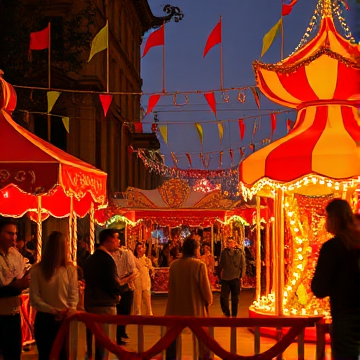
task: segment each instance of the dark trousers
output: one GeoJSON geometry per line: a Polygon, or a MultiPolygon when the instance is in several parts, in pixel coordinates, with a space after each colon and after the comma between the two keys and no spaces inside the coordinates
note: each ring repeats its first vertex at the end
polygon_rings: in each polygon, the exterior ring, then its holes
{"type": "Polygon", "coordinates": [[[21,356],[22,346],[22,342],[21,319],[20,314],[16,314],[14,315],[4,315],[0,316],[0,347],[3,353],[3,360],[20,360],[21,356]]]}
{"type": "MultiPolygon", "coordinates": [[[[37,312],[35,317],[34,328],[34,333],[37,346],[39,360],[49,360],[52,347],[58,332],[61,326],[62,322],[55,320],[55,316],[53,314],[41,312],[37,312]]],[[[68,353],[66,347],[68,341],[65,341],[61,350],[60,354],[59,359],[64,360],[68,359],[68,353]]]]}
{"type": "MultiPolygon", "coordinates": [[[[130,315],[131,313],[131,309],[133,301],[133,291],[131,290],[126,290],[121,296],[120,302],[116,305],[117,315],[130,315]]],[[[120,344],[121,342],[121,338],[126,336],[126,325],[118,325],[117,328],[116,339],[117,337],[117,343],[120,344]]]]}
{"type": "Polygon", "coordinates": [[[237,278],[232,280],[221,280],[221,291],[220,302],[222,311],[226,316],[230,316],[229,301],[229,295],[231,292],[231,317],[237,317],[239,299],[240,291],[240,280],[237,278]]]}

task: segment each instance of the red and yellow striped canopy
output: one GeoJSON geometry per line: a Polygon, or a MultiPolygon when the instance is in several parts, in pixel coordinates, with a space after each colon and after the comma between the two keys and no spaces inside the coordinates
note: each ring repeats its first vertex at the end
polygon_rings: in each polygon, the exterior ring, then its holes
{"type": "Polygon", "coordinates": [[[254,61],[254,69],[258,86],[267,97],[275,102],[298,110],[297,120],[293,129],[288,135],[261,149],[251,155],[240,164],[240,179],[246,186],[251,186],[261,179],[266,178],[281,182],[290,182],[310,174],[314,174],[333,179],[341,180],[360,176],[360,121],[356,107],[360,91],[360,67],[355,60],[360,54],[360,46],[345,39],[338,33],[334,25],[331,10],[323,15],[318,34],[310,41],[291,56],[277,64],[266,64],[254,61]]]}

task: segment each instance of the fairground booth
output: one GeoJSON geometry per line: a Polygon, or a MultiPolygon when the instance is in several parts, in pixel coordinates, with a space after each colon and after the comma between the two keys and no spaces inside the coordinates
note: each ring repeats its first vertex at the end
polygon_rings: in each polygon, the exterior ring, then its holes
{"type": "Polygon", "coordinates": [[[256,210],[252,207],[245,207],[242,201],[233,201],[223,196],[220,190],[207,188],[205,180],[202,187],[191,188],[186,180],[172,179],[165,182],[155,190],[145,190],[130,188],[124,193],[119,194],[106,209],[96,212],[95,217],[99,224],[119,230],[123,245],[133,249],[137,241],[143,241],[147,243],[148,250],[147,255],[151,258],[156,269],[156,276],[153,282],[152,291],[157,292],[167,292],[168,282],[168,271],[170,262],[181,255],[181,245],[184,239],[192,234],[200,241],[201,247],[200,256],[210,257],[208,265],[212,270],[209,274],[213,290],[220,289],[217,273],[217,262],[221,251],[227,239],[231,237],[236,241],[239,247],[243,248],[247,255],[249,269],[248,276],[245,280],[245,286],[254,288],[255,280],[253,244],[255,239],[254,230],[252,223],[255,218],[256,210]]]}
{"type": "MultiPolygon", "coordinates": [[[[11,114],[16,106],[16,94],[12,86],[0,76],[1,87],[0,112],[0,216],[20,218],[27,215],[36,225],[37,260],[41,258],[42,242],[42,224],[48,217],[61,218],[68,218],[68,238],[72,259],[76,264],[77,242],[77,219],[90,215],[90,241],[91,253],[94,248],[94,228],[95,224],[94,215],[95,211],[107,204],[106,185],[107,174],[59,149],[34,135],[19,125],[12,119],[11,114]]],[[[26,295],[23,300],[23,315],[27,316],[28,304],[28,299],[26,295]]]]}
{"type": "MultiPolygon", "coordinates": [[[[321,300],[312,295],[310,286],[320,247],[330,237],[324,227],[324,209],[329,200],[338,197],[349,200],[355,210],[357,206],[360,169],[360,120],[357,108],[360,82],[360,65],[354,59],[360,55],[360,47],[354,41],[339,11],[340,3],[329,0],[319,0],[313,17],[304,38],[309,38],[314,26],[318,24],[318,31],[311,41],[303,41],[300,47],[291,55],[277,64],[265,64],[255,60],[253,65],[258,86],[266,97],[277,103],[298,110],[296,123],[288,135],[255,152],[240,164],[240,183],[243,195],[247,199],[265,197],[274,198],[274,212],[273,237],[270,245],[266,250],[273,262],[272,272],[267,274],[270,286],[265,288],[258,282],[256,288],[256,298],[250,309],[251,316],[310,316],[323,315],[330,317],[328,298],[321,300]],[[335,26],[335,15],[341,23],[349,38],[342,37],[335,26]]],[[[306,334],[311,341],[311,333],[306,334]]]]}

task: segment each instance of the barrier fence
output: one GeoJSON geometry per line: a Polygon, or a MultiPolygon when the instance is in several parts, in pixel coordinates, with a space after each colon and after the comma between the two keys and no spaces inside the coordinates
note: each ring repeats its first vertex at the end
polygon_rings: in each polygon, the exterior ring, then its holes
{"type": "MultiPolygon", "coordinates": [[[[234,318],[212,317],[203,318],[193,317],[161,316],[153,316],[149,317],[143,316],[99,315],[84,312],[76,312],[63,322],[53,346],[50,359],[58,360],[61,347],[70,332],[70,324],[73,320],[82,322],[89,328],[98,340],[107,350],[123,360],[149,360],[162,353],[164,359],[164,351],[180,336],[183,329],[189,328],[197,339],[205,345],[211,353],[212,358],[215,355],[222,359],[233,360],[270,360],[274,358],[281,358],[281,354],[297,339],[298,347],[298,359],[305,360],[304,347],[304,331],[306,327],[313,327],[322,323],[321,317],[289,317],[267,318],[234,318]],[[105,335],[99,325],[102,323],[121,325],[128,325],[133,324],[138,326],[138,352],[132,352],[118,345],[105,335]],[[236,339],[236,330],[239,327],[254,328],[254,356],[237,356],[236,339]],[[260,354],[260,327],[289,328],[288,332],[270,348],[260,354]],[[149,325],[162,327],[162,336],[159,341],[148,350],[144,350],[144,336],[143,327],[149,325]],[[214,328],[226,327],[231,329],[231,341],[230,352],[221,347],[214,337],[214,328]]],[[[317,360],[322,359],[322,339],[319,339],[319,349],[317,346],[317,360]]],[[[322,334],[322,324],[317,333],[322,334]]],[[[69,357],[74,360],[75,356],[69,357]]]]}

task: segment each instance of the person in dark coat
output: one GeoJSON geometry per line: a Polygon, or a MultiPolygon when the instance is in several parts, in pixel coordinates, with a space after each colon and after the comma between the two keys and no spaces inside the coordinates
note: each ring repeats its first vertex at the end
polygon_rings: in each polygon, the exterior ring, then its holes
{"type": "Polygon", "coordinates": [[[358,360],[360,357],[360,231],[356,226],[353,213],[349,203],[341,199],[334,199],[326,206],[326,230],[335,236],[324,243],[320,251],[317,265],[311,286],[314,295],[319,298],[330,297],[330,304],[332,319],[331,340],[333,360],[358,360]]]}

